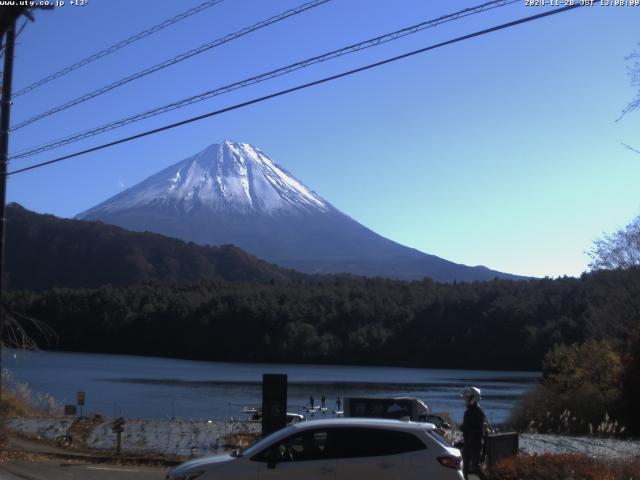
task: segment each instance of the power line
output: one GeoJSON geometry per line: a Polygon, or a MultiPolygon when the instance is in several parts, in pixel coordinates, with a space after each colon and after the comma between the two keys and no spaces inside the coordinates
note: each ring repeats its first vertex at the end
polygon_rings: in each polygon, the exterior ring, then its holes
{"type": "Polygon", "coordinates": [[[162,22],[150,28],[140,32],[128,38],[110,46],[96,53],[43,78],[40,80],[17,91],[13,95],[14,98],[25,94],[43,85],[68,74],[84,66],[119,50],[135,42],[160,31],[191,16],[201,12],[220,3],[225,0],[208,0],[201,4],[162,22]]]}
{"type": "Polygon", "coordinates": [[[537,20],[545,17],[565,12],[582,6],[580,3],[559,8],[506,23],[449,40],[357,68],[311,82],[247,101],[171,124],[110,142],[94,147],[22,168],[8,172],[7,176],[29,171],[113,146],[131,141],[201,120],[268,100],[325,83],[384,65],[438,48],[456,43],[537,20]]]}
{"type": "Polygon", "coordinates": [[[126,84],[176,64],[194,56],[229,42],[253,32],[315,7],[319,6],[332,0],[314,0],[297,7],[286,11],[250,26],[237,31],[166,60],[160,63],[81,96],[21,122],[12,127],[11,131],[14,131],[54,114],[94,98],[126,84]]]}
{"type": "Polygon", "coordinates": [[[495,0],[430,20],[345,47],[252,77],[189,97],[166,105],[75,134],[58,139],[39,146],[23,150],[13,155],[11,159],[24,158],[88,138],[136,122],[164,113],[184,107],[217,96],[293,72],[306,67],[369,48],[448,22],[511,4],[521,0],[495,0]]]}

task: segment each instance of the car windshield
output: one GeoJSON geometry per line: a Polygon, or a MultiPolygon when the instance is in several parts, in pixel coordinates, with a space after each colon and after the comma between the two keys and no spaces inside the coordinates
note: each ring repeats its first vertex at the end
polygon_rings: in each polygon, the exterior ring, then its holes
{"type": "Polygon", "coordinates": [[[265,437],[253,444],[243,449],[237,451],[234,456],[240,457],[245,456],[252,456],[257,453],[261,451],[266,447],[276,441],[287,436],[296,429],[289,427],[273,433],[265,437]]]}

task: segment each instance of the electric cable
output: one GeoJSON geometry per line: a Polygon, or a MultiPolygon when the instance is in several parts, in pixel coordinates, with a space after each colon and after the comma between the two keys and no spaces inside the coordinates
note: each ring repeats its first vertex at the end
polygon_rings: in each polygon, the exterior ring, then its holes
{"type": "Polygon", "coordinates": [[[511,4],[521,0],[494,0],[475,7],[471,7],[451,14],[446,15],[389,33],[316,56],[252,77],[189,97],[175,102],[140,113],[81,132],[48,142],[40,146],[24,149],[11,156],[10,160],[29,157],[39,153],[66,145],[164,113],[184,107],[217,96],[296,71],[303,68],[395,40],[441,24],[511,4]]]}
{"type": "Polygon", "coordinates": [[[52,81],[68,74],[80,68],[121,49],[135,42],[160,31],[172,25],[203,11],[220,3],[225,0],[208,0],[201,4],[134,35],[108,47],[79,61],[41,79],[13,93],[14,99],[52,81]]]}
{"type": "Polygon", "coordinates": [[[214,111],[130,136],[50,160],[7,172],[7,176],[29,171],[110,147],[171,129],[207,118],[215,116],[278,97],[365,71],[438,48],[523,24],[578,8],[584,6],[578,3],[526,17],[442,42],[380,61],[304,84],[293,87],[214,111]]]}
{"type": "Polygon", "coordinates": [[[55,107],[21,122],[12,127],[11,131],[17,130],[52,115],[94,98],[129,83],[183,61],[194,56],[229,42],[253,32],[315,7],[319,6],[332,0],[314,0],[294,8],[227,35],[180,54],[155,65],[121,79],[55,107]]]}

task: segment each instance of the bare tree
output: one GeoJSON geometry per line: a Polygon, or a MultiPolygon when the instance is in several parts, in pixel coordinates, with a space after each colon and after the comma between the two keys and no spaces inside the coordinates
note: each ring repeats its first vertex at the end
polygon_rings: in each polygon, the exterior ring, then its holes
{"type": "Polygon", "coordinates": [[[631,223],[611,234],[606,234],[601,238],[595,241],[592,248],[588,253],[591,258],[589,266],[592,270],[605,269],[627,269],[633,267],[640,266],[640,214],[631,223]]]}
{"type": "MultiPolygon", "coordinates": [[[[626,106],[621,113],[617,121],[621,120],[627,113],[640,109],[640,50],[636,50],[629,55],[625,60],[630,63],[627,67],[628,73],[632,87],[636,90],[635,98],[630,102],[626,106]]],[[[623,146],[632,152],[640,154],[640,149],[622,142],[623,146]]]]}
{"type": "Polygon", "coordinates": [[[640,50],[636,50],[625,59],[630,63],[627,68],[631,84],[636,90],[636,96],[624,109],[621,114],[620,118],[630,112],[640,109],[640,50]]]}
{"type": "Polygon", "coordinates": [[[34,350],[38,350],[40,346],[36,338],[47,347],[51,346],[51,340],[58,339],[55,331],[46,323],[11,310],[5,306],[5,321],[4,330],[0,336],[0,347],[34,350]]]}

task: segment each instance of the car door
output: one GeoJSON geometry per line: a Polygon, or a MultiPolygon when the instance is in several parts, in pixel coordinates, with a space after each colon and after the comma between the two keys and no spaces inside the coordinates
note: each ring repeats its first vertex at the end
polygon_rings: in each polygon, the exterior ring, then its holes
{"type": "Polygon", "coordinates": [[[335,480],[336,460],[329,454],[328,445],[328,430],[317,429],[297,433],[271,446],[253,458],[258,464],[258,480],[297,480],[301,479],[318,480],[335,480]]]}
{"type": "Polygon", "coordinates": [[[405,473],[406,453],[412,449],[421,449],[426,448],[422,442],[410,433],[390,429],[356,427],[352,428],[337,429],[333,434],[333,447],[338,458],[336,465],[336,480],[348,480],[358,478],[370,480],[399,480],[403,478],[405,473]]]}
{"type": "Polygon", "coordinates": [[[361,427],[338,428],[333,438],[333,447],[338,458],[336,466],[336,480],[344,480],[356,478],[365,478],[369,480],[394,480],[398,478],[398,471],[401,467],[401,458],[393,458],[395,455],[386,455],[385,445],[387,441],[385,437],[385,431],[380,429],[361,427]]]}

